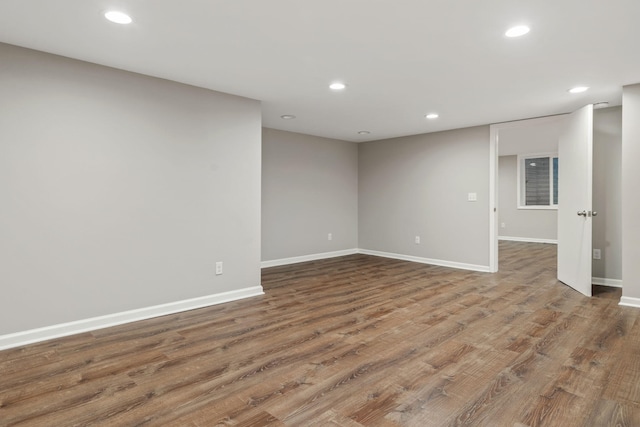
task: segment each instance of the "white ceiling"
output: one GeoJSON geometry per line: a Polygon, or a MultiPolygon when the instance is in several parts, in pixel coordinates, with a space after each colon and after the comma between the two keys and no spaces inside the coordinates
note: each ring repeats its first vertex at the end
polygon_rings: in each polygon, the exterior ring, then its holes
{"type": "Polygon", "coordinates": [[[591,102],[609,101],[611,105],[620,105],[622,86],[640,82],[640,0],[175,0],[1,0],[0,5],[0,41],[256,99],[263,102],[263,126],[351,141],[366,141],[569,112],[591,102]],[[127,26],[110,23],[102,17],[107,9],[118,9],[129,13],[135,21],[127,26]],[[511,40],[503,35],[508,27],[521,23],[530,25],[530,34],[511,40]],[[347,83],[347,90],[336,94],[327,87],[335,79],[347,83]],[[584,94],[572,95],[566,90],[581,84],[592,88],[584,94]],[[424,114],[437,111],[441,118],[426,121],[424,114]],[[294,120],[281,120],[283,113],[296,115],[294,120]],[[360,130],[370,130],[369,136],[357,135],[360,130]]]}

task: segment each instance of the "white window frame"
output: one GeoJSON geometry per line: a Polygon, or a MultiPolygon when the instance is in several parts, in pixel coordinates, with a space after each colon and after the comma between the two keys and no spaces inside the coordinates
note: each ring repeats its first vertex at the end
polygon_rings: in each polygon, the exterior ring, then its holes
{"type": "Polygon", "coordinates": [[[558,205],[553,203],[553,159],[558,157],[558,153],[550,153],[527,154],[519,154],[517,157],[517,209],[536,210],[558,210],[558,205]],[[523,198],[525,191],[524,187],[525,183],[525,169],[523,166],[525,160],[536,158],[540,158],[543,157],[549,157],[550,191],[550,196],[549,205],[525,205],[523,198]]]}

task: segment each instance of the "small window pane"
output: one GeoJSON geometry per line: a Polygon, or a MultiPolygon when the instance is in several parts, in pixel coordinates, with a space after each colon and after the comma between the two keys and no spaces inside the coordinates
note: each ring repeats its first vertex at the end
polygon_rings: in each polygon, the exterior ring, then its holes
{"type": "Polygon", "coordinates": [[[553,203],[554,205],[558,205],[558,158],[556,157],[554,158],[553,159],[553,203]]]}
{"type": "Polygon", "coordinates": [[[550,198],[550,170],[549,157],[542,157],[538,158],[532,158],[524,159],[525,165],[525,206],[548,206],[550,198]]]}

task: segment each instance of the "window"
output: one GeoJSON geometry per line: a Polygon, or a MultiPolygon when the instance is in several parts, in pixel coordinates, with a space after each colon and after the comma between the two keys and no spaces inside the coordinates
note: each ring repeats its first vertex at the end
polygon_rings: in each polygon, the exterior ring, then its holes
{"type": "Polygon", "coordinates": [[[558,159],[557,154],[540,154],[536,155],[518,155],[518,208],[523,209],[557,209],[558,201],[558,159]]]}

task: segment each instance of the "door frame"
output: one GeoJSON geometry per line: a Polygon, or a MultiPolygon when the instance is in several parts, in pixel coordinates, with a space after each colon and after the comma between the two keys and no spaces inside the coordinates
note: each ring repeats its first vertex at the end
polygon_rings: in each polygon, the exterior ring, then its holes
{"type": "Polygon", "coordinates": [[[490,175],[489,178],[489,216],[490,220],[489,231],[489,272],[494,273],[499,271],[498,235],[499,231],[498,225],[499,219],[499,160],[499,136],[500,130],[510,129],[556,121],[559,117],[568,115],[566,113],[560,114],[498,123],[490,125],[489,166],[490,175]]]}

